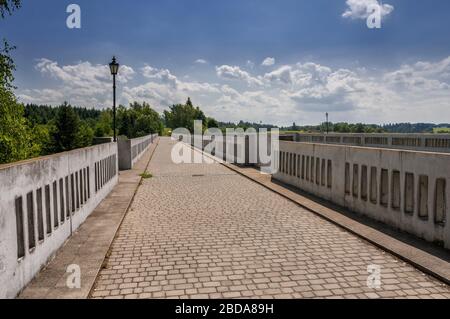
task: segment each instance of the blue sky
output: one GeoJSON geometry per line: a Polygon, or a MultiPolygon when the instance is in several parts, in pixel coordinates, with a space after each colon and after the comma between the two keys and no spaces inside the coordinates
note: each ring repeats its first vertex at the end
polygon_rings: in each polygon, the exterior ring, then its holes
{"type": "Polygon", "coordinates": [[[375,122],[422,121],[441,122],[444,114],[450,119],[450,42],[448,38],[450,31],[450,2],[446,0],[421,1],[401,0],[386,0],[383,4],[387,10],[383,16],[381,29],[369,29],[366,25],[366,18],[359,9],[378,0],[239,0],[220,1],[214,0],[169,0],[161,1],[135,0],[129,3],[115,0],[69,0],[24,1],[22,9],[0,22],[0,36],[17,46],[14,57],[18,67],[16,74],[17,95],[24,102],[58,104],[65,100],[74,104],[97,107],[110,106],[110,79],[104,66],[115,53],[122,64],[119,97],[123,104],[133,100],[148,101],[160,112],[172,103],[182,102],[189,96],[210,115],[222,120],[242,120],[270,122],[278,124],[309,124],[323,121],[323,112],[330,112],[332,120],[375,122]],[[66,6],[76,2],[81,8],[81,30],[68,29],[66,25],[66,6]]]}

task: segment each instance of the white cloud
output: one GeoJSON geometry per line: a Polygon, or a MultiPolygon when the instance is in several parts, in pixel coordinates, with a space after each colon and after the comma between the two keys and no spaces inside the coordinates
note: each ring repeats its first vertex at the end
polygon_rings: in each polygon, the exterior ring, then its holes
{"type": "Polygon", "coordinates": [[[372,12],[374,6],[380,6],[381,10],[381,16],[384,17],[388,15],[394,11],[394,7],[389,4],[383,4],[376,0],[346,0],[347,9],[341,16],[345,18],[358,19],[366,19],[372,12]]]}
{"type": "MultiPolygon", "coordinates": [[[[83,106],[92,106],[107,105],[111,104],[110,100],[112,79],[108,65],[95,65],[88,62],[80,62],[75,64],[60,66],[58,62],[43,58],[38,60],[34,68],[44,76],[47,76],[57,81],[55,87],[40,90],[32,89],[26,89],[19,91],[18,95],[20,100],[27,103],[60,104],[66,100],[71,103],[83,106]]],[[[122,65],[117,79],[119,83],[124,84],[128,83],[135,76],[135,71],[130,66],[122,65]]]]}
{"type": "Polygon", "coordinates": [[[423,91],[421,90],[432,91],[449,89],[450,73],[450,57],[449,57],[438,62],[418,62],[412,65],[404,65],[397,70],[384,74],[383,81],[387,83],[392,87],[398,90],[423,91]]]}
{"type": "Polygon", "coordinates": [[[160,69],[154,68],[148,65],[145,65],[141,70],[143,76],[149,79],[155,79],[161,81],[162,83],[169,84],[174,87],[178,86],[177,85],[177,78],[173,75],[171,73],[168,69],[160,69]]]}
{"type": "MultiPolygon", "coordinates": [[[[172,104],[184,102],[188,96],[209,115],[224,121],[232,121],[245,120],[270,123],[287,124],[294,122],[311,124],[323,121],[323,112],[332,112],[334,121],[392,122],[399,121],[425,121],[440,122],[444,118],[450,118],[450,57],[437,61],[423,61],[403,65],[395,69],[374,72],[364,68],[349,69],[332,67],[312,62],[284,65],[265,73],[247,72],[236,66],[223,65],[216,67],[217,81],[203,82],[197,81],[191,77],[178,77],[170,70],[147,65],[140,69],[140,73],[144,76],[144,80],[139,83],[132,82],[135,72],[131,67],[123,66],[121,72],[118,96],[121,103],[144,101],[148,102],[160,112],[172,104]]],[[[103,107],[111,105],[111,79],[107,67],[84,62],[61,66],[57,62],[46,59],[42,59],[37,62],[36,68],[43,76],[56,79],[55,83],[50,82],[44,89],[25,88],[17,91],[20,101],[57,105],[66,100],[72,104],[86,106],[103,107]]]]}
{"type": "Polygon", "coordinates": [[[197,64],[208,64],[208,61],[204,59],[198,59],[194,62],[197,64]]]}
{"type": "Polygon", "coordinates": [[[292,82],[292,67],[287,65],[279,68],[278,69],[264,75],[264,79],[270,82],[276,83],[277,82],[287,84],[291,84],[292,82]]]}
{"type": "Polygon", "coordinates": [[[275,63],[275,58],[270,57],[266,57],[268,58],[265,58],[261,65],[264,66],[273,66],[275,63]]]}
{"type": "Polygon", "coordinates": [[[242,70],[240,67],[236,66],[223,65],[219,67],[216,67],[216,72],[218,77],[222,79],[231,80],[238,80],[246,82],[249,86],[258,86],[263,84],[261,80],[262,79],[260,79],[256,77],[252,77],[248,72],[242,70]]]}

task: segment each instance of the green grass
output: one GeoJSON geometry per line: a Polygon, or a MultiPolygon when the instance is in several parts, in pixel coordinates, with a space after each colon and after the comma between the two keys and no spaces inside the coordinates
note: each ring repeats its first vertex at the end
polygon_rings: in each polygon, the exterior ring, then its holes
{"type": "Polygon", "coordinates": [[[450,133],[450,128],[444,127],[440,127],[438,128],[434,128],[433,131],[435,133],[439,133],[441,134],[446,133],[450,133]]]}
{"type": "Polygon", "coordinates": [[[144,179],[148,179],[153,177],[154,176],[150,173],[148,173],[147,171],[139,175],[140,176],[144,179]]]}

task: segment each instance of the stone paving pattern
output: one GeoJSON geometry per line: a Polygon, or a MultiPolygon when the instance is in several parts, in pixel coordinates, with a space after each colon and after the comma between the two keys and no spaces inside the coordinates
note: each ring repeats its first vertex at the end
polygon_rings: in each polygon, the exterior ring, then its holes
{"type": "Polygon", "coordinates": [[[154,177],[143,181],[137,192],[130,210],[117,234],[104,268],[100,272],[91,297],[96,298],[450,298],[450,290],[448,286],[354,235],[300,207],[288,200],[218,164],[173,164],[170,157],[173,142],[166,138],[162,138],[148,169],[154,177]],[[372,264],[381,265],[382,285],[380,289],[367,288],[367,266],[372,264]]]}

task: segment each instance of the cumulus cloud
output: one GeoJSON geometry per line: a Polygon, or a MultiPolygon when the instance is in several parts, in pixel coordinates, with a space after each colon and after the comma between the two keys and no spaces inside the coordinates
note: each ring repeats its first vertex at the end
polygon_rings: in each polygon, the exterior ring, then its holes
{"type": "Polygon", "coordinates": [[[449,84],[450,78],[450,57],[437,62],[418,62],[412,65],[403,65],[397,70],[386,73],[383,77],[383,81],[387,83],[392,87],[398,90],[423,91],[424,90],[428,91],[445,90],[450,88],[449,84]]]}
{"type": "MultiPolygon", "coordinates": [[[[29,103],[60,104],[65,100],[73,104],[92,106],[107,105],[106,103],[110,104],[111,86],[111,75],[108,65],[97,65],[84,61],[74,64],[61,66],[57,62],[45,58],[37,59],[35,69],[43,75],[55,80],[57,84],[53,87],[40,90],[34,89],[24,89],[18,93],[19,99],[24,102],[29,103]]],[[[119,83],[124,84],[128,83],[135,76],[135,71],[130,67],[126,65],[122,65],[117,79],[119,83]]]]}
{"type": "Polygon", "coordinates": [[[275,58],[269,57],[268,57],[264,59],[261,65],[264,66],[273,66],[275,63],[275,58]]]}
{"type": "Polygon", "coordinates": [[[167,69],[160,69],[154,68],[148,65],[145,65],[141,70],[143,76],[149,79],[155,79],[160,81],[163,83],[168,84],[174,87],[178,86],[177,85],[177,80],[176,76],[172,75],[170,71],[167,69]]]}
{"type": "Polygon", "coordinates": [[[218,77],[222,79],[231,80],[238,80],[246,82],[248,85],[253,86],[258,86],[263,84],[261,80],[260,79],[256,77],[252,77],[249,73],[243,70],[238,66],[237,66],[221,65],[223,66],[216,67],[216,72],[218,77]]]}
{"type": "Polygon", "coordinates": [[[267,81],[274,83],[278,82],[280,83],[287,84],[291,84],[292,82],[292,67],[287,65],[279,68],[278,69],[264,75],[264,79],[267,81]]]}
{"type": "Polygon", "coordinates": [[[346,0],[347,9],[341,16],[345,18],[358,19],[366,19],[373,11],[374,6],[379,6],[381,10],[381,16],[384,17],[390,14],[394,11],[394,7],[389,4],[383,4],[376,0],[346,0]]]}
{"type": "MultiPolygon", "coordinates": [[[[323,120],[323,112],[331,112],[335,121],[389,122],[396,121],[433,121],[438,122],[445,117],[450,117],[450,57],[437,61],[422,61],[403,65],[387,71],[370,72],[363,68],[350,69],[333,67],[313,62],[292,64],[280,66],[269,72],[259,74],[255,71],[244,71],[238,66],[223,65],[216,67],[216,80],[204,82],[182,76],[178,77],[170,70],[147,65],[139,70],[145,81],[137,82],[133,68],[124,65],[120,78],[119,95],[121,103],[147,101],[160,112],[172,104],[184,102],[188,96],[209,115],[225,121],[249,120],[281,124],[298,123],[316,123],[323,120]]],[[[73,104],[86,106],[107,107],[111,102],[111,80],[107,67],[86,62],[69,65],[60,65],[55,61],[40,59],[36,65],[36,70],[46,77],[55,78],[54,84],[50,81],[45,89],[23,88],[17,92],[20,101],[57,105],[66,100],[73,104]]]]}

